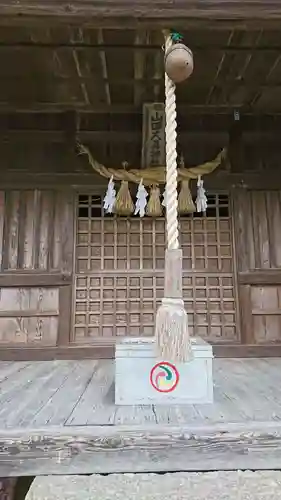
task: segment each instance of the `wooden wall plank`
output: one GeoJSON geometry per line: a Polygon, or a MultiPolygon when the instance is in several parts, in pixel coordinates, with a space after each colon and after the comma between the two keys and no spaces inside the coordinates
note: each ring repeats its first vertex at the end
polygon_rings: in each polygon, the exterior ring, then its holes
{"type": "Polygon", "coordinates": [[[4,269],[17,269],[18,259],[18,246],[19,226],[18,228],[19,220],[20,191],[12,191],[6,194],[5,216],[4,223],[4,233],[3,256],[3,265],[4,269]]]}
{"type": "Polygon", "coordinates": [[[35,241],[36,220],[35,216],[38,212],[38,202],[37,191],[26,191],[21,194],[25,198],[26,208],[26,217],[24,231],[24,238],[23,243],[24,247],[23,254],[23,269],[35,269],[35,241]]]}
{"type": "Polygon", "coordinates": [[[73,269],[74,233],[74,195],[73,191],[69,191],[64,193],[64,199],[62,223],[61,253],[61,271],[71,273],[73,269]]]}
{"type": "Polygon", "coordinates": [[[268,228],[267,217],[266,194],[265,192],[258,191],[256,192],[252,192],[252,208],[253,206],[252,218],[254,230],[255,251],[256,263],[256,268],[260,268],[265,269],[271,267],[269,247],[270,247],[268,228]]]}
{"type": "Polygon", "coordinates": [[[281,191],[272,191],[266,193],[266,208],[268,216],[267,218],[268,222],[269,239],[269,243],[271,259],[271,267],[276,268],[281,267],[281,233],[280,229],[281,217],[281,191]]]}
{"type": "Polygon", "coordinates": [[[251,285],[244,285],[239,287],[239,298],[241,325],[241,337],[242,343],[247,344],[253,344],[253,334],[254,336],[253,327],[253,323],[251,303],[251,285]]]}
{"type": "Polygon", "coordinates": [[[54,226],[54,232],[53,263],[54,269],[59,269],[67,273],[72,273],[73,267],[74,229],[74,195],[73,191],[68,191],[63,193],[57,192],[56,197],[56,204],[54,226]]]}
{"type": "Polygon", "coordinates": [[[72,190],[59,192],[54,189],[50,190],[13,190],[0,191],[0,253],[2,260],[0,279],[0,338],[0,344],[28,344],[53,346],[57,344],[58,336],[60,345],[69,344],[70,338],[72,295],[72,275],[74,239],[74,194],[72,190]],[[47,289],[41,288],[38,298],[40,304],[32,303],[32,297],[39,286],[44,287],[61,287],[57,307],[50,311],[43,305],[47,294],[52,292],[52,288],[47,289]],[[1,305],[8,292],[10,306],[5,309],[1,305]],[[20,296],[20,307],[16,306],[20,296]]]}
{"type": "Polygon", "coordinates": [[[2,268],[3,252],[4,232],[4,224],[5,204],[5,193],[4,191],[0,191],[0,269],[2,268]]]}
{"type": "Polygon", "coordinates": [[[245,273],[255,271],[263,271],[281,268],[281,191],[277,190],[266,191],[260,190],[253,191],[253,190],[240,189],[233,191],[234,222],[235,228],[235,235],[237,254],[238,273],[245,273]]]}
{"type": "Polygon", "coordinates": [[[66,345],[70,343],[71,337],[71,323],[72,313],[71,315],[72,307],[72,298],[73,286],[68,286],[66,287],[61,287],[59,291],[59,308],[60,314],[59,318],[58,333],[57,344],[61,346],[62,345],[66,345]]]}
{"type": "Polygon", "coordinates": [[[53,251],[52,268],[57,270],[60,266],[61,256],[61,220],[60,203],[60,199],[61,193],[56,193],[55,196],[55,203],[54,201],[55,207],[54,219],[53,242],[53,251]]]}
{"type": "Polygon", "coordinates": [[[68,274],[72,273],[74,235],[74,196],[72,191],[60,193],[53,190],[26,190],[20,191],[10,190],[5,193],[3,191],[0,200],[0,240],[2,260],[2,267],[3,271],[18,270],[62,271],[68,274]]]}
{"type": "Polygon", "coordinates": [[[51,229],[50,224],[50,219],[51,213],[50,209],[53,201],[52,194],[48,191],[44,191],[46,192],[42,192],[40,211],[39,237],[38,254],[38,268],[43,270],[48,269],[49,253],[53,250],[48,247],[49,239],[49,233],[51,229]]]}
{"type": "Polygon", "coordinates": [[[243,271],[247,271],[249,268],[249,258],[248,254],[249,250],[247,243],[248,238],[247,229],[245,218],[245,214],[249,209],[249,201],[246,194],[244,189],[237,189],[233,191],[232,200],[233,198],[233,207],[234,225],[236,245],[236,250],[238,265],[239,270],[243,271]]]}
{"type": "Polygon", "coordinates": [[[5,343],[41,344],[46,345],[55,345],[57,340],[58,324],[59,306],[58,289],[52,288],[2,288],[0,291],[0,342],[5,343]]]}
{"type": "Polygon", "coordinates": [[[281,313],[280,302],[281,286],[251,286],[251,313],[253,318],[254,338],[255,342],[259,343],[274,342],[280,342],[281,338],[281,331],[280,327],[281,321],[281,313]]]}

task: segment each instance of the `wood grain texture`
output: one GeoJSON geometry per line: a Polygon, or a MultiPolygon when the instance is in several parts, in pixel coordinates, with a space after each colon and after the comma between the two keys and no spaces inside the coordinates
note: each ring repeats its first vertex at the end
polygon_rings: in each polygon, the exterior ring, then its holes
{"type": "Polygon", "coordinates": [[[36,360],[40,361],[57,360],[65,360],[110,359],[114,359],[115,351],[114,345],[92,345],[80,346],[74,345],[50,347],[51,346],[39,347],[34,346],[28,347],[22,345],[19,347],[12,346],[9,343],[0,347],[0,360],[5,361],[32,361],[36,360]]]}
{"type": "Polygon", "coordinates": [[[59,193],[54,190],[12,190],[5,192],[1,191],[0,233],[2,229],[1,243],[2,267],[3,272],[0,276],[1,294],[1,301],[5,300],[9,302],[9,308],[0,305],[0,343],[20,344],[39,343],[51,346],[56,345],[58,340],[61,346],[69,343],[70,337],[71,315],[71,280],[73,262],[74,222],[74,204],[72,191],[66,191],[59,193]],[[51,308],[45,307],[47,298],[56,292],[58,298],[51,308]],[[55,283],[63,286],[60,290],[52,288],[43,288],[44,284],[51,287],[55,283]],[[33,298],[37,292],[40,307],[35,306],[33,298]],[[17,305],[18,299],[25,296],[26,300],[17,305]]]}
{"type": "Polygon", "coordinates": [[[88,360],[90,361],[83,362],[68,362],[68,373],[59,386],[56,384],[57,389],[47,402],[36,415],[33,419],[33,425],[36,427],[46,425],[63,425],[67,420],[80,400],[88,386],[92,378],[95,367],[97,362],[88,360]]]}
{"type": "Polygon", "coordinates": [[[3,258],[2,267],[4,271],[20,269],[26,271],[60,271],[66,274],[72,273],[72,256],[74,213],[73,196],[72,192],[59,193],[54,190],[42,190],[19,191],[11,190],[6,193],[2,192],[0,229],[4,227],[4,239],[2,247],[3,258]]]}
{"type": "Polygon", "coordinates": [[[225,425],[211,426],[158,426],[91,426],[84,428],[70,428],[62,430],[55,427],[51,430],[39,427],[36,431],[26,430],[5,433],[0,431],[0,450],[5,449],[5,453],[1,453],[0,462],[2,474],[6,476],[57,474],[147,472],[223,470],[279,468],[281,459],[280,444],[280,423],[275,423],[275,427],[264,424],[252,426],[245,424],[238,426],[225,425]]]}
{"type": "Polygon", "coordinates": [[[281,337],[281,286],[275,286],[251,286],[251,310],[253,317],[253,329],[256,343],[274,342],[279,341],[281,337]]]}
{"type": "MultiPolygon", "coordinates": [[[[42,347],[27,347],[23,345],[18,347],[7,344],[1,346],[0,355],[0,361],[32,361],[36,360],[40,361],[57,360],[85,360],[90,359],[94,360],[103,359],[114,359],[115,353],[115,349],[114,344],[108,344],[104,345],[100,343],[96,343],[89,345],[79,345],[71,344],[67,346],[60,346],[52,347],[48,346],[42,347]]],[[[275,342],[272,344],[258,344],[218,343],[213,343],[213,350],[215,358],[264,358],[281,357],[281,342],[275,342]]]]}
{"type": "Polygon", "coordinates": [[[113,424],[115,416],[116,410],[114,403],[114,364],[110,359],[101,363],[92,363],[93,374],[82,396],[73,409],[71,413],[66,421],[66,425],[95,425],[102,421],[106,424],[113,424]]]}
{"type": "Polygon", "coordinates": [[[249,191],[240,189],[235,192],[233,197],[234,211],[235,239],[237,254],[239,293],[239,304],[241,315],[241,334],[242,342],[246,344],[256,343],[279,342],[281,338],[280,291],[280,239],[281,211],[281,199],[279,190],[271,191],[249,191]]]}
{"type": "MultiPolygon", "coordinates": [[[[76,187],[91,189],[91,192],[96,193],[104,192],[106,185],[106,180],[92,172],[80,171],[75,172],[73,168],[69,169],[69,172],[48,172],[46,167],[42,168],[42,173],[34,172],[18,172],[16,180],[13,172],[6,170],[1,170],[0,175],[1,186],[5,187],[5,189],[14,189],[15,187],[28,189],[32,188],[43,189],[54,189],[54,187],[62,191],[65,187],[72,188],[76,187]]],[[[205,182],[207,190],[229,190],[229,186],[238,186],[244,184],[248,187],[254,189],[260,189],[262,185],[264,189],[273,190],[280,184],[280,172],[276,169],[269,175],[265,172],[254,171],[236,174],[226,171],[222,171],[217,174],[215,173],[210,176],[206,176],[205,182]]],[[[107,113],[111,113],[108,108],[107,113]]]]}
{"type": "Polygon", "coordinates": [[[238,280],[239,284],[244,285],[281,285],[281,269],[271,269],[273,270],[261,271],[239,272],[238,275],[238,280]]]}
{"type": "Polygon", "coordinates": [[[177,18],[183,17],[201,19],[232,19],[236,20],[255,19],[277,19],[281,18],[281,11],[280,2],[276,0],[268,1],[265,6],[264,2],[260,0],[255,1],[254,3],[250,0],[244,2],[240,0],[232,1],[227,0],[197,1],[187,5],[183,0],[176,0],[173,4],[168,0],[156,0],[152,10],[149,2],[145,0],[139,2],[133,1],[114,2],[111,0],[107,0],[93,4],[85,0],[73,0],[70,6],[65,0],[44,2],[39,3],[31,0],[27,2],[20,1],[15,5],[2,0],[0,4],[0,11],[1,15],[11,15],[15,16],[24,15],[55,18],[57,16],[61,16],[70,20],[75,17],[92,18],[98,17],[115,19],[115,22],[123,18],[131,17],[132,20],[140,18],[150,20],[177,18]]]}
{"type": "Polygon", "coordinates": [[[244,344],[254,344],[254,337],[252,312],[251,293],[251,285],[244,285],[239,287],[239,304],[240,308],[241,330],[241,339],[244,344]]]}
{"type": "Polygon", "coordinates": [[[60,313],[58,327],[58,332],[57,345],[66,345],[70,342],[71,338],[71,326],[72,326],[71,322],[72,300],[72,296],[73,290],[71,285],[66,287],[60,287],[59,292],[59,309],[60,313]]]}
{"type": "Polygon", "coordinates": [[[215,405],[200,405],[181,407],[136,406],[119,408],[114,406],[112,386],[115,365],[112,361],[102,362],[85,361],[73,362],[0,363],[0,466],[3,476],[54,474],[134,472],[161,472],[177,470],[193,470],[258,469],[281,468],[281,359],[241,360],[214,360],[215,405]]]}
{"type": "Polygon", "coordinates": [[[2,427],[10,428],[17,427],[25,427],[31,425],[35,426],[37,417],[39,416],[42,409],[47,407],[52,399],[67,379],[70,373],[74,370],[74,366],[73,362],[68,362],[61,366],[56,362],[48,362],[44,363],[45,371],[33,382],[29,391],[17,407],[2,419],[0,425],[2,427]]]}
{"type": "Polygon", "coordinates": [[[245,422],[247,411],[253,407],[249,398],[250,393],[258,410],[252,409],[251,419],[259,422],[281,420],[280,388],[281,384],[281,360],[276,358],[272,360],[258,359],[243,360],[235,359],[222,359],[214,361],[214,405],[165,406],[139,405],[120,408],[114,404],[114,361],[62,361],[38,362],[28,364],[14,363],[20,370],[11,371],[10,365],[3,364],[4,375],[0,381],[0,427],[30,427],[31,421],[33,427],[51,425],[70,426],[144,424],[154,423],[160,425],[164,423],[189,424],[191,419],[199,425],[207,422],[211,424],[245,422]]]}
{"type": "Polygon", "coordinates": [[[267,219],[268,223],[268,230],[270,253],[270,258],[272,265],[271,267],[277,268],[281,268],[281,233],[279,229],[280,228],[281,214],[281,191],[272,191],[266,193],[266,211],[268,215],[267,219]]]}
{"type": "Polygon", "coordinates": [[[58,289],[52,288],[0,288],[0,343],[22,344],[37,343],[45,345],[56,345],[57,340],[58,328],[59,303],[58,296],[58,289]]]}
{"type": "MultiPolygon", "coordinates": [[[[68,365],[62,367],[56,362],[49,362],[41,365],[40,367],[40,371],[36,370],[31,374],[27,385],[22,390],[24,393],[24,398],[18,401],[16,397],[12,399],[1,408],[0,421],[0,427],[5,428],[10,428],[19,427],[23,425],[28,425],[33,417],[41,406],[45,404],[48,399],[50,388],[55,387],[55,389],[60,382],[60,378],[64,376],[66,369],[70,370],[68,365]]],[[[39,367],[35,365],[34,368],[39,367]]]]}
{"type": "Polygon", "coordinates": [[[0,287],[55,287],[68,286],[71,282],[71,276],[72,275],[58,272],[42,272],[19,272],[15,273],[7,272],[0,274],[0,287]]]}
{"type": "Polygon", "coordinates": [[[255,270],[264,271],[279,268],[281,264],[280,243],[281,205],[281,196],[279,190],[273,190],[269,191],[261,190],[250,190],[240,189],[234,191],[233,196],[234,213],[235,235],[237,251],[238,271],[244,272],[250,272],[255,270]]]}

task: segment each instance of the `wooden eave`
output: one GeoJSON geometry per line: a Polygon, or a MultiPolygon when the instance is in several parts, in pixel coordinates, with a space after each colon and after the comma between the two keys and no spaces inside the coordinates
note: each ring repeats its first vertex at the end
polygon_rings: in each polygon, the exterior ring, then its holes
{"type": "MultiPolygon", "coordinates": [[[[138,166],[140,162],[142,131],[142,106],[144,102],[164,101],[163,33],[160,25],[131,24],[125,28],[121,17],[115,19],[115,28],[105,28],[103,22],[111,16],[97,19],[93,14],[84,22],[82,17],[71,17],[71,10],[66,9],[68,17],[57,17],[58,22],[49,19],[45,12],[52,6],[54,16],[58,8],[66,7],[68,2],[19,2],[15,5],[0,1],[0,138],[2,150],[10,144],[21,143],[23,148],[43,148],[45,144],[68,145],[72,150],[77,138],[90,145],[95,157],[105,164],[115,165],[127,160],[131,165],[138,166]],[[32,8],[38,13],[28,17],[28,9],[32,8]],[[20,15],[16,15],[21,8],[26,10],[20,15]]],[[[194,52],[195,69],[191,78],[177,88],[179,148],[187,151],[186,162],[193,164],[210,159],[227,143],[234,118],[234,111],[240,111],[244,143],[278,142],[281,119],[281,53],[280,30],[265,25],[251,29],[232,26],[223,20],[216,30],[209,23],[204,27],[199,23],[181,30],[185,42],[194,52]]],[[[72,2],[71,5],[92,9],[110,5],[116,8],[117,2],[72,2]]],[[[165,5],[170,9],[170,22],[180,2],[165,5]]],[[[232,8],[243,2],[220,2],[232,8]]],[[[156,2],[151,15],[164,3],[156,2]]],[[[207,2],[211,11],[216,2],[207,2]]],[[[280,2],[268,2],[269,6],[280,2]]],[[[122,8],[129,4],[123,1],[122,8]]]]}
{"type": "Polygon", "coordinates": [[[24,16],[34,21],[58,18],[62,21],[72,22],[76,23],[78,19],[84,23],[94,26],[113,27],[117,20],[125,25],[140,24],[164,26],[172,17],[174,26],[192,26],[200,21],[209,23],[223,21],[242,26],[262,23],[263,26],[266,21],[277,21],[281,19],[281,0],[243,0],[195,0],[191,1],[181,0],[153,0],[153,8],[151,0],[98,0],[94,1],[84,0],[46,0],[38,2],[34,0],[19,0],[15,3],[11,1],[1,0],[0,7],[1,23],[8,22],[10,17],[18,18],[19,23],[24,16]]]}

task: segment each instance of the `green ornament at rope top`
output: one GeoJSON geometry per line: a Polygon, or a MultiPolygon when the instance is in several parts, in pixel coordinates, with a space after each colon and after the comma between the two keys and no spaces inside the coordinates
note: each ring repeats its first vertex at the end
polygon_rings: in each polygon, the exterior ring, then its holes
{"type": "Polygon", "coordinates": [[[183,35],[182,35],[179,33],[173,30],[171,30],[171,38],[174,44],[175,43],[183,43],[183,39],[184,39],[183,35]]]}

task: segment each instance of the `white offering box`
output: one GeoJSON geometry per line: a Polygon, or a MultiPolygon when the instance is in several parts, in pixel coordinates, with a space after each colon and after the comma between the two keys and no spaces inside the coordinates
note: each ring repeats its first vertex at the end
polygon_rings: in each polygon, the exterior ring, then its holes
{"type": "Polygon", "coordinates": [[[192,346],[193,360],[186,363],[174,363],[164,359],[157,358],[155,352],[155,338],[126,338],[116,345],[115,360],[116,365],[115,388],[115,405],[140,405],[163,404],[168,405],[204,404],[213,402],[213,388],[212,365],[213,354],[211,346],[200,338],[191,338],[192,346]]]}

